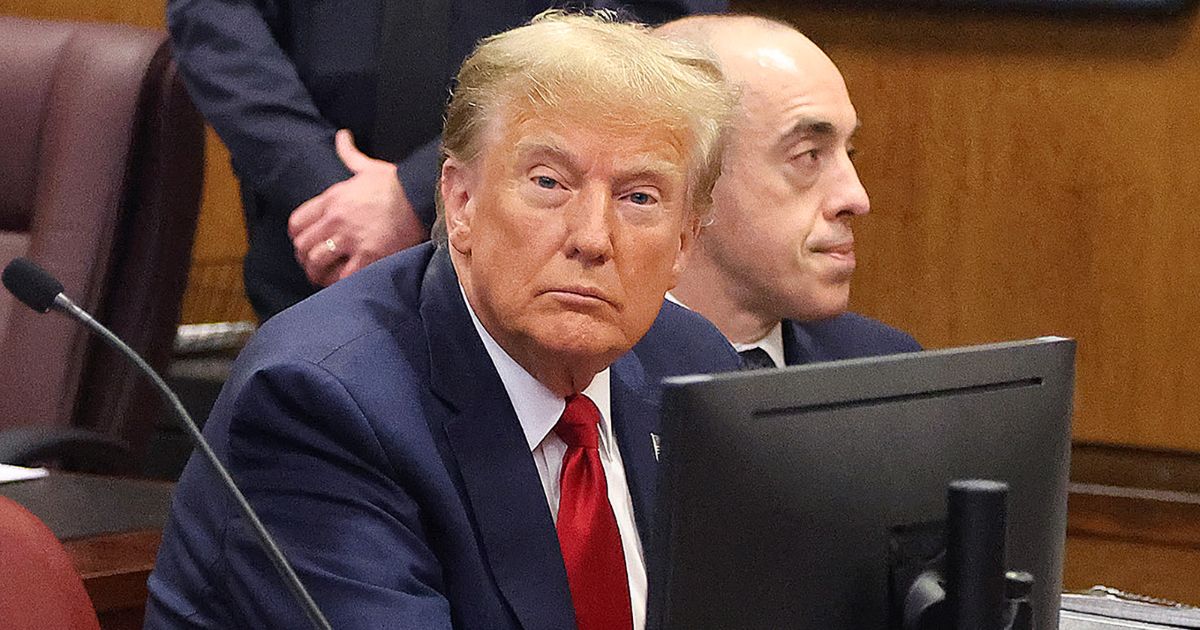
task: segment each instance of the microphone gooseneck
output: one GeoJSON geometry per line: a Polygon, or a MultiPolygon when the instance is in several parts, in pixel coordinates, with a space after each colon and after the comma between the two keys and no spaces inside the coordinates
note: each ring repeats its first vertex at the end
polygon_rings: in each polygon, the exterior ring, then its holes
{"type": "Polygon", "coordinates": [[[176,395],[159,375],[134,351],[118,337],[63,294],[63,286],[45,270],[25,258],[16,258],[4,269],[2,277],[4,286],[23,303],[43,314],[52,308],[75,318],[134,363],[142,373],[152,381],[160,395],[186,429],[195,448],[201,451],[212,466],[252,527],[261,545],[299,605],[303,608],[313,627],[322,630],[333,629],[306,589],[274,540],[235,483],[227,469],[223,466],[176,395]]]}

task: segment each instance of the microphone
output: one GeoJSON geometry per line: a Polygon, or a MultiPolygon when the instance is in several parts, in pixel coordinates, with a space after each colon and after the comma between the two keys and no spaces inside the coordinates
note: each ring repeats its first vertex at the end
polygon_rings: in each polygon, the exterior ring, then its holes
{"type": "Polygon", "coordinates": [[[19,257],[8,264],[2,274],[3,285],[19,300],[34,310],[43,313],[52,309],[60,311],[78,320],[135,364],[141,372],[151,380],[159,393],[186,429],[195,448],[201,451],[217,473],[239,507],[244,517],[251,525],[262,547],[297,602],[304,610],[314,628],[321,630],[332,630],[330,625],[263,524],[233,480],[229,472],[221,463],[176,395],[156,372],[135,352],[113,333],[70,300],[63,292],[63,285],[39,266],[25,258],[19,257]]]}

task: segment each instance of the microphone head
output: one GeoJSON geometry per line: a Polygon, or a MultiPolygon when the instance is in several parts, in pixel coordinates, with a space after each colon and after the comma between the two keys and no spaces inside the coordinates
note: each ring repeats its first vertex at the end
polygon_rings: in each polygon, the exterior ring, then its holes
{"type": "Polygon", "coordinates": [[[26,258],[18,257],[11,261],[5,268],[2,275],[3,285],[20,301],[36,311],[44,313],[53,307],[56,296],[63,292],[63,285],[42,268],[26,258]]]}

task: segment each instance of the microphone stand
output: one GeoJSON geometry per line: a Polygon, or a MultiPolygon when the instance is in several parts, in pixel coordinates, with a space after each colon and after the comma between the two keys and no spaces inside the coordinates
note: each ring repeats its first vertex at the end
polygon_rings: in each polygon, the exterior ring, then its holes
{"type": "Polygon", "coordinates": [[[184,425],[195,448],[201,451],[217,473],[239,507],[241,512],[250,524],[267,555],[297,602],[304,610],[313,628],[320,630],[333,630],[330,625],[269,533],[233,480],[226,468],[222,465],[177,396],[157,373],[135,352],[113,333],[60,292],[54,297],[53,308],[77,319],[99,336],[110,346],[123,354],[136,365],[141,372],[149,378],[164,401],[184,425]]]}

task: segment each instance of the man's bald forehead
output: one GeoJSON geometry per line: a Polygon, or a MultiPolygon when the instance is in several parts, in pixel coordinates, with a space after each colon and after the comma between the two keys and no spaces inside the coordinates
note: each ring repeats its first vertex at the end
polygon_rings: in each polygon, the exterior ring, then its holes
{"type": "Polygon", "coordinates": [[[810,40],[791,25],[771,18],[753,15],[726,14],[722,15],[706,15],[688,16],[656,27],[655,32],[665,36],[703,44],[714,48],[742,36],[766,33],[782,37],[792,36],[812,45],[810,40]]]}
{"type": "Polygon", "coordinates": [[[745,112],[748,107],[747,97],[753,93],[772,94],[779,82],[800,83],[806,86],[818,84],[837,85],[844,91],[844,80],[832,60],[813,42],[789,24],[772,19],[753,15],[701,15],[688,17],[665,24],[654,31],[660,36],[707,48],[716,56],[728,81],[737,88],[740,95],[739,111],[745,112]]]}

